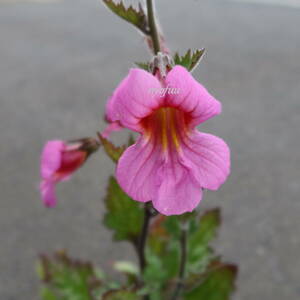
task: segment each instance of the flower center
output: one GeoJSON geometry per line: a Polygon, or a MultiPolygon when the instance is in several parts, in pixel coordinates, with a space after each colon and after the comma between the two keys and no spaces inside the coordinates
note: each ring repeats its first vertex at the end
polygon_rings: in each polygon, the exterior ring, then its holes
{"type": "Polygon", "coordinates": [[[146,117],[141,121],[142,125],[145,130],[145,134],[148,138],[152,139],[153,142],[161,144],[164,151],[167,151],[173,149],[179,150],[180,148],[181,141],[188,129],[189,118],[190,119],[188,114],[176,108],[172,107],[161,107],[153,112],[152,114],[146,117]]]}

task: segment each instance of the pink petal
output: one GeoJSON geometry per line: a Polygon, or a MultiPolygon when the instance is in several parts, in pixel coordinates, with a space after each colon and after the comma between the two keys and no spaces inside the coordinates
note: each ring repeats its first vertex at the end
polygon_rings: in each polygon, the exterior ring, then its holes
{"type": "Polygon", "coordinates": [[[173,153],[169,160],[158,170],[157,175],[161,183],[157,195],[153,200],[154,207],[161,213],[165,215],[177,215],[193,211],[202,198],[202,190],[200,185],[194,178],[189,168],[185,166],[185,165],[178,155],[173,153]]]}
{"type": "Polygon", "coordinates": [[[41,177],[45,179],[49,178],[60,168],[61,164],[62,156],[62,152],[65,148],[65,144],[63,141],[57,140],[51,140],[53,141],[48,141],[44,147],[41,157],[41,177]]]}
{"type": "Polygon", "coordinates": [[[159,187],[160,183],[156,174],[158,168],[162,165],[163,161],[161,154],[161,148],[159,145],[155,145],[150,141],[145,139],[144,137],[140,137],[136,143],[128,148],[125,151],[119,160],[116,172],[116,175],[118,182],[125,192],[136,201],[145,202],[152,200],[155,196],[159,187]]]}
{"type": "Polygon", "coordinates": [[[181,138],[180,150],[169,149],[168,153],[163,152],[161,145],[152,140],[148,140],[144,137],[140,137],[137,143],[126,150],[120,159],[117,168],[116,176],[120,185],[127,194],[135,200],[143,202],[152,201],[155,208],[161,213],[165,215],[181,214],[193,210],[198,204],[202,197],[202,188],[206,188],[216,190],[226,179],[230,171],[230,154],[229,149],[225,142],[219,138],[209,134],[201,133],[195,130],[187,136],[181,138]]]}
{"type": "Polygon", "coordinates": [[[60,168],[57,170],[56,177],[58,181],[63,181],[69,179],[69,178],[77,169],[81,167],[85,160],[87,155],[87,153],[79,150],[70,150],[72,151],[67,150],[62,153],[61,164],[60,168]]]}
{"type": "Polygon", "coordinates": [[[51,181],[47,181],[45,180],[41,182],[40,186],[40,190],[42,197],[43,203],[44,201],[45,206],[50,207],[52,207],[56,205],[57,199],[56,201],[55,188],[55,183],[51,181]]]}
{"type": "Polygon", "coordinates": [[[150,114],[152,110],[159,106],[159,105],[164,100],[157,94],[151,93],[151,89],[156,89],[161,88],[161,85],[157,78],[151,74],[143,70],[134,68],[130,70],[128,75],[119,85],[108,102],[106,108],[106,117],[111,122],[115,122],[119,121],[122,126],[133,130],[141,132],[142,129],[139,123],[142,118],[150,114]]]}
{"type": "Polygon", "coordinates": [[[175,66],[168,74],[166,78],[166,86],[179,89],[177,94],[172,94],[168,93],[167,98],[167,103],[172,106],[177,107],[182,110],[186,112],[190,112],[192,117],[191,126],[195,126],[203,122],[216,115],[220,114],[221,110],[221,103],[212,96],[208,92],[202,85],[195,80],[192,76],[184,67],[180,66],[175,66]]]}
{"type": "Polygon", "coordinates": [[[181,147],[183,152],[182,157],[186,166],[187,166],[191,169],[196,181],[200,184],[201,187],[213,190],[217,190],[226,180],[230,172],[230,150],[226,143],[220,138],[210,134],[202,133],[196,130],[194,130],[192,134],[187,135],[183,140],[181,147]]]}
{"type": "Polygon", "coordinates": [[[155,208],[161,213],[165,215],[181,214],[188,211],[192,211],[200,201],[202,197],[202,192],[200,184],[196,181],[191,171],[176,154],[167,157],[162,151],[161,146],[150,141],[145,140],[142,136],[136,144],[128,148],[119,160],[116,174],[118,182],[125,192],[136,201],[145,202],[152,200],[155,208]]]}

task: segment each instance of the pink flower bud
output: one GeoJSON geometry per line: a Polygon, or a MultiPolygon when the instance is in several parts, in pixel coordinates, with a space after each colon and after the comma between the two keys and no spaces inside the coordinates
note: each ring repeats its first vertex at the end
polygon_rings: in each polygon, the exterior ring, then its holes
{"type": "Polygon", "coordinates": [[[71,142],[66,142],[59,140],[48,141],[44,147],[41,157],[41,178],[40,189],[43,202],[46,206],[51,207],[56,204],[55,186],[58,182],[67,180],[77,169],[81,167],[90,154],[98,149],[99,145],[97,141],[91,138],[87,138],[71,142]]]}

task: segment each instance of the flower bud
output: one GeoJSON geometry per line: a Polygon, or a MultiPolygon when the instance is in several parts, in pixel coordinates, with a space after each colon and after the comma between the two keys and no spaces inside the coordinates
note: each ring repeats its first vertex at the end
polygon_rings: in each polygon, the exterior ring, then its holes
{"type": "Polygon", "coordinates": [[[82,166],[90,154],[98,150],[99,144],[94,138],[85,138],[79,140],[67,142],[56,140],[48,141],[44,147],[41,157],[41,177],[40,190],[43,201],[46,206],[51,207],[56,204],[55,186],[58,182],[67,180],[76,170],[82,166]]]}

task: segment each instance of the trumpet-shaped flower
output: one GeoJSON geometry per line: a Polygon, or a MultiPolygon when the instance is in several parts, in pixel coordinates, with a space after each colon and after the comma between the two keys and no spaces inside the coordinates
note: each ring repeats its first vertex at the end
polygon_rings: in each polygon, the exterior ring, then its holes
{"type": "Polygon", "coordinates": [[[107,103],[106,116],[111,123],[111,128],[124,127],[140,133],[140,136],[135,144],[127,148],[119,160],[116,171],[117,180],[127,194],[137,201],[144,202],[151,201],[156,209],[161,213],[165,215],[181,214],[193,210],[201,200],[203,189],[217,190],[223,184],[230,172],[230,150],[223,140],[210,134],[199,132],[195,127],[216,115],[221,113],[221,103],[212,97],[203,86],[195,80],[187,70],[180,66],[175,66],[164,79],[160,79],[152,74],[140,69],[131,69],[129,74],[119,85],[107,103]],[[164,88],[164,94],[152,92],[164,88]]]}
{"type": "Polygon", "coordinates": [[[93,139],[83,139],[75,142],[66,143],[66,142],[59,140],[48,141],[44,147],[41,157],[41,178],[40,189],[43,202],[46,206],[51,207],[56,204],[55,185],[59,182],[67,180],[85,161],[90,153],[98,149],[98,143],[93,139]]]}

